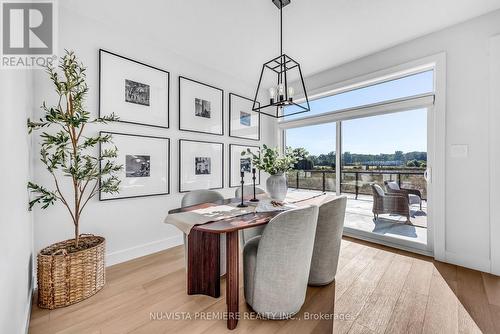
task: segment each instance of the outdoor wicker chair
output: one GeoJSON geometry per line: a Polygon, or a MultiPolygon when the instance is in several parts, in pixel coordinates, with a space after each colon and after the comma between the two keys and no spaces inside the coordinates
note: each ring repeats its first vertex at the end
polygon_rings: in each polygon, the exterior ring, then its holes
{"type": "Polygon", "coordinates": [[[410,216],[409,203],[408,196],[396,193],[385,193],[383,189],[377,184],[372,184],[373,200],[373,207],[372,211],[376,220],[379,214],[396,214],[407,217],[407,223],[410,223],[410,216]]]}
{"type": "Polygon", "coordinates": [[[385,181],[384,183],[388,194],[400,194],[408,197],[408,200],[410,205],[417,204],[420,206],[420,210],[422,210],[422,195],[420,191],[421,190],[416,189],[400,188],[399,184],[397,182],[393,181],[385,181]]]}

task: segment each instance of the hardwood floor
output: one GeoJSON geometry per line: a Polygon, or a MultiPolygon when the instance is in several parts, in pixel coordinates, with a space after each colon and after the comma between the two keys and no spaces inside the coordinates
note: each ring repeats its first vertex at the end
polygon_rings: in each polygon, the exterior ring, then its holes
{"type": "Polygon", "coordinates": [[[224,278],[221,287],[222,296],[217,299],[200,295],[190,296],[186,295],[186,279],[182,246],[107,268],[107,284],[102,291],[87,300],[69,307],[50,311],[33,307],[29,333],[269,333],[331,333],[331,320],[311,319],[315,315],[328,314],[334,302],[335,320],[332,327],[335,333],[500,333],[500,277],[435,261],[426,257],[347,238],[342,241],[341,256],[335,284],[325,287],[309,287],[304,307],[294,320],[278,321],[244,318],[252,314],[244,302],[242,281],[240,291],[240,311],[244,312],[235,331],[227,331],[225,319],[212,319],[225,314],[226,308],[224,278]],[[178,319],[166,319],[175,315],[178,319]]]}

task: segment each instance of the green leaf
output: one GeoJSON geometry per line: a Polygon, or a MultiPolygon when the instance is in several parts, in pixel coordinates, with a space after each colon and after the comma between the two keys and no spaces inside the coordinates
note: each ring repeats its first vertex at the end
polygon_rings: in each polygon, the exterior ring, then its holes
{"type": "Polygon", "coordinates": [[[30,212],[35,204],[42,204],[42,209],[46,209],[49,206],[54,204],[57,199],[55,192],[47,190],[48,189],[28,181],[28,188],[31,193],[35,195],[35,198],[28,203],[30,212]]]}

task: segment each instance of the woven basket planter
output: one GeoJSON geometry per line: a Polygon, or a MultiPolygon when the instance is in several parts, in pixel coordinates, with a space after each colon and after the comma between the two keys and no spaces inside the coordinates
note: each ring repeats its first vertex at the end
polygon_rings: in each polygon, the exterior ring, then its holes
{"type": "Polygon", "coordinates": [[[105,239],[99,236],[87,235],[82,235],[79,240],[79,245],[84,245],[88,248],[74,252],[68,252],[74,245],[75,240],[71,239],[48,246],[40,251],[37,258],[38,302],[38,306],[42,308],[53,309],[67,306],[81,301],[97,293],[105,285],[105,239]]]}

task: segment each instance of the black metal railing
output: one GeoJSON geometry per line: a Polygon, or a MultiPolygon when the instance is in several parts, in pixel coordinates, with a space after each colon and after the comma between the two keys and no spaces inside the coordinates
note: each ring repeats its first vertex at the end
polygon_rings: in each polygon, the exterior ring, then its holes
{"type": "MultiPolygon", "coordinates": [[[[424,178],[424,170],[412,170],[408,171],[394,170],[343,170],[341,173],[341,193],[354,193],[357,200],[359,194],[371,195],[371,184],[376,183],[383,187],[385,181],[397,181],[400,187],[419,189],[422,193],[424,198],[426,198],[426,182],[424,178]]],[[[293,170],[288,172],[288,179],[289,187],[300,189],[328,191],[336,191],[336,170],[293,170]]]]}

